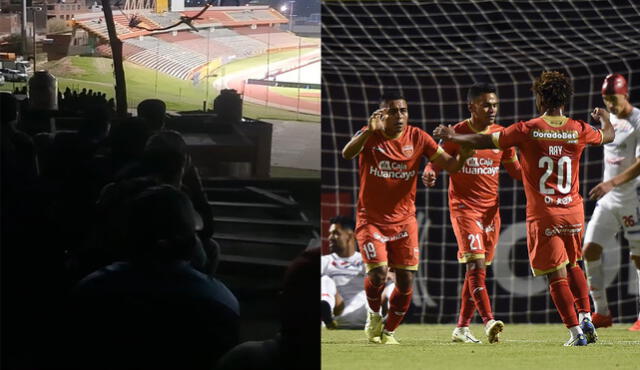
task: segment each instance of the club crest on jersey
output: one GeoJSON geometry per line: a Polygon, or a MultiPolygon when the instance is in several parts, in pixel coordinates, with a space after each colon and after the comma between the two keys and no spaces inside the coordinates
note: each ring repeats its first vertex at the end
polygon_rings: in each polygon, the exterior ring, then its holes
{"type": "Polygon", "coordinates": [[[409,157],[413,155],[414,151],[413,145],[406,145],[402,147],[402,151],[405,156],[409,157]]]}

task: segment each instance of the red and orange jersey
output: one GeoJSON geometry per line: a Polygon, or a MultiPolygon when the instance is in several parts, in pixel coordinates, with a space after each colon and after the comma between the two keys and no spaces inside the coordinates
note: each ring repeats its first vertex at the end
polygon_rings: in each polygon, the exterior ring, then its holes
{"type": "Polygon", "coordinates": [[[498,132],[492,134],[493,141],[497,148],[505,149],[516,145],[520,149],[524,188],[527,200],[527,219],[538,219],[550,215],[559,215],[577,212],[582,212],[582,198],[579,193],[579,160],[586,145],[602,145],[602,131],[582,121],[576,120],[562,116],[543,116],[524,122],[516,123],[498,132]]]}
{"type": "MultiPolygon", "coordinates": [[[[415,200],[417,179],[420,173],[421,156],[426,156],[432,161],[443,153],[443,149],[439,147],[430,135],[417,127],[407,126],[399,138],[393,139],[388,138],[381,132],[375,132],[368,138],[359,157],[359,166],[360,188],[357,209],[358,222],[387,225],[400,224],[406,221],[415,214],[415,200]]],[[[367,128],[365,126],[358,134],[362,133],[367,128]]]]}
{"type": "MultiPolygon", "coordinates": [[[[515,163],[518,159],[514,148],[508,148],[503,151],[499,149],[485,149],[477,150],[473,156],[467,159],[464,166],[457,172],[450,175],[449,196],[449,204],[452,211],[459,209],[469,208],[479,210],[495,207],[498,203],[499,170],[501,164],[515,163]]],[[[453,128],[456,133],[465,134],[476,133],[491,134],[505,128],[494,123],[482,131],[476,131],[469,124],[469,120],[457,123],[453,128]]],[[[452,142],[444,142],[443,149],[448,153],[454,156],[459,152],[461,146],[452,142]]],[[[429,164],[435,171],[440,170],[433,164],[429,164]]]]}

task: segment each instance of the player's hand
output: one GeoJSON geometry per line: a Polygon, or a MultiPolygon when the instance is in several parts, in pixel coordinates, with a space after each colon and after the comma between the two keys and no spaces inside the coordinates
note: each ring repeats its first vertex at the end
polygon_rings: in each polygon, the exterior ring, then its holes
{"type": "Polygon", "coordinates": [[[445,141],[450,141],[453,137],[455,133],[454,129],[453,129],[450,124],[449,126],[445,126],[441,124],[434,130],[433,135],[436,138],[445,141]]]}
{"type": "Polygon", "coordinates": [[[589,192],[590,200],[597,200],[601,198],[615,187],[614,186],[610,181],[606,181],[599,184],[595,187],[589,192]]]}
{"type": "Polygon", "coordinates": [[[595,108],[593,112],[591,114],[592,118],[597,122],[600,122],[602,118],[603,120],[604,118],[605,122],[609,121],[610,115],[610,114],[606,109],[602,108],[595,108]]]}
{"type": "Polygon", "coordinates": [[[435,186],[436,180],[436,174],[434,170],[426,168],[422,176],[422,181],[425,186],[430,187],[431,187],[435,186]]]}
{"type": "Polygon", "coordinates": [[[475,153],[475,149],[470,146],[466,145],[462,145],[460,149],[460,156],[466,159],[474,155],[475,153]]]}
{"type": "Polygon", "coordinates": [[[380,131],[384,130],[385,126],[384,122],[385,122],[388,116],[387,112],[387,108],[382,108],[373,112],[369,119],[368,124],[368,130],[373,132],[380,131]]]}

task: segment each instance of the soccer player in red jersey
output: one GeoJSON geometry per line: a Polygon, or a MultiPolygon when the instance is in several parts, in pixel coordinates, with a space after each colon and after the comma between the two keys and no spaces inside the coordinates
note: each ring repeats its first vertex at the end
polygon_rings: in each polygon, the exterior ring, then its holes
{"type": "MultiPolygon", "coordinates": [[[[449,209],[451,222],[458,244],[458,262],[466,264],[467,269],[461,295],[462,300],[458,323],[452,334],[452,341],[457,342],[480,343],[468,329],[476,307],[485,325],[485,333],[490,343],[497,342],[504,325],[502,321],[494,319],[485,283],[486,273],[486,266],[491,264],[500,232],[500,222],[498,190],[500,162],[514,179],[522,180],[521,168],[514,148],[507,148],[503,151],[498,149],[478,150],[457,173],[450,175],[449,196],[449,209]]],[[[462,134],[476,133],[488,135],[504,129],[494,122],[498,111],[498,100],[495,87],[482,82],[471,87],[467,95],[468,107],[471,117],[453,126],[454,132],[462,134]]],[[[429,163],[423,173],[423,183],[429,187],[435,185],[436,174],[441,170],[435,163],[429,163]]],[[[446,141],[442,148],[448,153],[454,155],[459,151],[460,145],[446,141]]]]}
{"type": "Polygon", "coordinates": [[[464,147],[456,157],[452,157],[436,144],[432,137],[421,129],[408,125],[408,111],[406,99],[398,92],[385,92],[379,108],[369,118],[368,125],[359,130],[345,146],[342,153],[345,159],[352,159],[359,155],[360,188],[357,209],[356,237],[367,271],[365,286],[369,309],[365,331],[371,343],[397,344],[394,334],[410,305],[414,277],[419,261],[418,228],[415,216],[415,200],[417,180],[421,158],[425,156],[451,173],[456,172],[474,151],[464,147]],[[380,312],[381,296],[389,266],[396,272],[396,285],[389,300],[390,306],[384,328],[380,312]]]}
{"type": "Polygon", "coordinates": [[[450,128],[440,125],[433,134],[439,138],[480,149],[493,148],[504,149],[515,146],[520,149],[524,188],[527,201],[527,243],[532,271],[535,276],[545,275],[548,279],[551,296],[563,322],[572,334],[566,346],[584,345],[594,342],[597,337],[590,316],[590,307],[587,284],[583,271],[576,263],[581,257],[581,247],[584,228],[584,212],[582,198],[579,193],[579,160],[586,145],[602,145],[613,141],[615,133],[609,119],[609,114],[605,109],[596,108],[591,115],[594,119],[603,123],[601,131],[584,122],[563,116],[563,111],[573,92],[569,79],[560,72],[545,71],[533,84],[537,107],[543,116],[524,122],[519,122],[491,135],[459,134],[450,128]]]}

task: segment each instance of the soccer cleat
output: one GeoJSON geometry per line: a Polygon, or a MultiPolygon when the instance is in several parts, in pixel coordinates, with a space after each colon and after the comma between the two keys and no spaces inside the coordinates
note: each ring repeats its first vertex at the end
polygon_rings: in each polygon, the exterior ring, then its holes
{"type": "Polygon", "coordinates": [[[383,331],[380,338],[380,342],[383,344],[390,345],[396,345],[401,344],[395,339],[394,332],[391,332],[383,331]]]}
{"type": "Polygon", "coordinates": [[[611,327],[612,325],[612,318],[611,314],[607,315],[597,314],[599,313],[593,313],[592,316],[592,322],[596,329],[597,328],[602,328],[611,327]]]}
{"type": "Polygon", "coordinates": [[[365,332],[370,343],[380,343],[382,331],[383,323],[382,317],[379,313],[369,312],[368,315],[365,327],[365,332]]]}
{"type": "Polygon", "coordinates": [[[325,301],[321,301],[321,310],[320,308],[321,315],[321,319],[324,323],[327,329],[334,330],[332,329],[337,329],[338,326],[336,321],[333,318],[332,312],[329,303],[325,301]]]}
{"type": "Polygon", "coordinates": [[[580,334],[574,338],[573,337],[569,339],[570,340],[563,345],[565,346],[587,346],[588,343],[586,338],[584,334],[580,334]]]}
{"type": "Polygon", "coordinates": [[[587,340],[587,343],[591,344],[596,342],[598,337],[596,332],[595,327],[592,322],[589,318],[585,317],[580,325],[580,327],[582,330],[587,340]]]}
{"type": "Polygon", "coordinates": [[[481,342],[473,336],[473,335],[468,327],[456,327],[453,332],[452,335],[452,341],[458,343],[476,343],[480,344],[481,342]]]}
{"type": "Polygon", "coordinates": [[[499,342],[499,334],[503,331],[504,325],[503,321],[491,319],[487,322],[485,326],[485,332],[487,336],[489,343],[495,343],[499,342]]]}
{"type": "Polygon", "coordinates": [[[627,329],[630,331],[640,331],[640,319],[638,319],[632,326],[627,329]]]}

